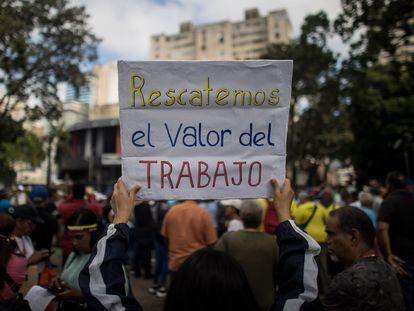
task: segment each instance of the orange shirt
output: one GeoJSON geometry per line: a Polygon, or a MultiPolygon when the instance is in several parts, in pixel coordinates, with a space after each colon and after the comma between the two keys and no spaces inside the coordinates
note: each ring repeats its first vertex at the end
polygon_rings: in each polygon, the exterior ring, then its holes
{"type": "Polygon", "coordinates": [[[206,209],[201,208],[195,201],[185,201],[172,207],[167,213],[163,222],[161,233],[168,241],[169,269],[172,271],[177,271],[182,263],[194,252],[211,244],[215,243],[217,239],[217,235],[213,225],[211,217],[206,209]]]}

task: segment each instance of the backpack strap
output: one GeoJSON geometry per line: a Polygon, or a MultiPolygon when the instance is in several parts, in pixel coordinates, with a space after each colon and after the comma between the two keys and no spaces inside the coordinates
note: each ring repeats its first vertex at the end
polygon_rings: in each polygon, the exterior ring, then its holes
{"type": "Polygon", "coordinates": [[[310,216],[305,223],[300,225],[299,227],[303,230],[305,231],[306,228],[309,224],[313,218],[315,214],[318,207],[317,208],[317,204],[315,204],[312,212],[310,216]]]}

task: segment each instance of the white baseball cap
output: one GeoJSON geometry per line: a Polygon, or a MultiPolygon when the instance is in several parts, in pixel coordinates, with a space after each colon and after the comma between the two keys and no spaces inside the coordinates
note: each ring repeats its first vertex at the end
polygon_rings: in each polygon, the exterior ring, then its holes
{"type": "Polygon", "coordinates": [[[242,200],[238,199],[230,199],[226,200],[221,200],[220,202],[222,206],[231,206],[237,209],[237,210],[241,210],[240,209],[242,205],[242,200]]]}

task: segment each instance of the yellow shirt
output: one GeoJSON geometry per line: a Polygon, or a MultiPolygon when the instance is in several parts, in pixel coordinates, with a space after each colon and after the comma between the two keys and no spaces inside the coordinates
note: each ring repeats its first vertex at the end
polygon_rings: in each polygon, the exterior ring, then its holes
{"type": "Polygon", "coordinates": [[[268,206],[267,199],[263,198],[259,198],[258,201],[260,203],[262,210],[262,216],[261,223],[258,229],[260,232],[264,232],[264,223],[265,217],[267,210],[268,206]]]}
{"type": "Polygon", "coordinates": [[[297,205],[297,207],[292,208],[292,216],[294,220],[297,225],[305,224],[311,216],[315,206],[317,206],[317,209],[311,220],[305,229],[306,232],[311,236],[319,243],[324,243],[326,240],[325,224],[329,211],[319,204],[315,202],[305,202],[305,203],[297,205]]]}

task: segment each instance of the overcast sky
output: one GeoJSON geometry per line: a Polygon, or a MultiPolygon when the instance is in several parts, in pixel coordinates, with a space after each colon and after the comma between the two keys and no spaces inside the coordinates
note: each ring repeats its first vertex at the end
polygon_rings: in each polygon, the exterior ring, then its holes
{"type": "MultiPolygon", "coordinates": [[[[341,11],[340,0],[280,0],[276,1],[266,0],[159,0],[73,0],[73,3],[85,5],[91,17],[90,24],[97,35],[103,39],[99,48],[99,62],[102,63],[115,60],[147,60],[149,56],[149,40],[151,35],[161,33],[171,34],[178,32],[180,23],[184,21],[191,21],[196,24],[215,22],[225,20],[236,21],[244,19],[244,10],[257,7],[261,15],[266,15],[269,11],[283,8],[287,10],[293,26],[293,33],[295,37],[299,34],[300,28],[304,17],[309,14],[324,10],[328,13],[329,18],[333,19],[341,11]]],[[[339,45],[339,40],[332,40],[331,47],[338,51],[343,50],[343,46],[339,45]]]]}

